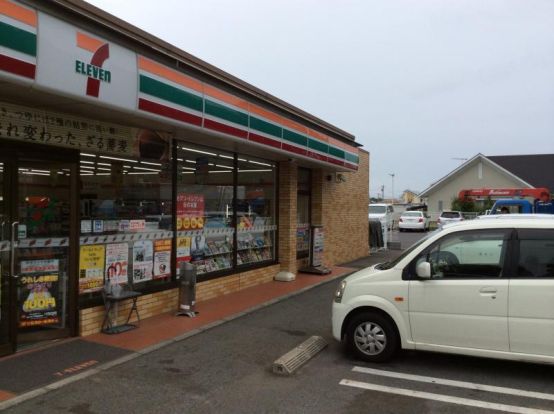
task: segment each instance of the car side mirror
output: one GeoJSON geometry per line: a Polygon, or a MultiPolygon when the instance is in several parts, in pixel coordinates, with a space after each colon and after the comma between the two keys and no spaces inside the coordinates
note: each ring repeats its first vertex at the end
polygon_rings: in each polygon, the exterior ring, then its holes
{"type": "Polygon", "coordinates": [[[431,264],[428,262],[420,262],[416,267],[416,273],[419,278],[426,279],[430,279],[431,277],[431,264]]]}

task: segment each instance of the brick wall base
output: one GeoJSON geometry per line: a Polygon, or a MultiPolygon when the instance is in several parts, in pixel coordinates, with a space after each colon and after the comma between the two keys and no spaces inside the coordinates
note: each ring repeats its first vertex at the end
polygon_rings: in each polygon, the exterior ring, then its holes
{"type": "MultiPolygon", "coordinates": [[[[261,284],[271,282],[274,276],[279,270],[280,266],[277,264],[229,276],[198,283],[196,294],[197,302],[201,302],[261,284]]],[[[159,292],[144,295],[138,298],[137,303],[141,319],[176,311],[178,307],[179,289],[175,288],[159,292]]],[[[100,332],[104,314],[104,306],[99,306],[79,310],[80,336],[86,336],[100,332]]],[[[131,301],[126,301],[119,304],[117,324],[124,323],[131,306],[131,301]]],[[[134,314],[131,323],[137,321],[134,314]]]]}

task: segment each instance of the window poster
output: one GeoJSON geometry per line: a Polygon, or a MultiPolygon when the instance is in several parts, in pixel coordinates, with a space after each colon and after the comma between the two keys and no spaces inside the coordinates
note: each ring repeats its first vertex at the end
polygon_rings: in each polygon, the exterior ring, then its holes
{"type": "Polygon", "coordinates": [[[177,240],[177,269],[181,262],[190,262],[191,258],[191,237],[178,237],[177,240]]]}
{"type": "Polygon", "coordinates": [[[103,288],[104,276],[105,250],[105,245],[85,245],[80,247],[79,272],[79,293],[87,293],[99,291],[103,288]]]}
{"type": "Polygon", "coordinates": [[[177,230],[189,230],[204,229],[204,218],[205,200],[203,194],[197,194],[179,193],[177,196],[177,230]]]}
{"type": "Polygon", "coordinates": [[[171,274],[171,257],[172,239],[162,239],[160,240],[154,240],[154,262],[153,275],[154,279],[169,277],[171,274]]]}
{"type": "Polygon", "coordinates": [[[21,262],[21,268],[19,296],[20,309],[19,312],[19,326],[23,328],[30,327],[56,324],[60,323],[61,308],[64,302],[58,300],[60,275],[59,277],[59,259],[44,259],[42,260],[30,260],[21,262]]]}
{"type": "Polygon", "coordinates": [[[204,259],[206,251],[206,240],[205,236],[201,235],[196,235],[192,240],[191,251],[191,255],[192,261],[196,261],[204,259]]]}
{"type": "Polygon", "coordinates": [[[133,281],[136,283],[147,281],[152,279],[153,275],[153,243],[149,240],[143,240],[139,241],[136,241],[133,246],[133,281]]]}
{"type": "Polygon", "coordinates": [[[106,247],[106,254],[105,273],[112,283],[120,284],[124,284],[128,282],[128,265],[129,247],[127,243],[118,243],[114,244],[108,244],[106,247]]]}

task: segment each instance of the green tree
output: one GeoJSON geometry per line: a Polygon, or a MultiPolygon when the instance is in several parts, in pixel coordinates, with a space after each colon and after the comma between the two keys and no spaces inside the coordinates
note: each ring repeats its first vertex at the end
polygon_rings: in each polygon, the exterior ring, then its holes
{"type": "Polygon", "coordinates": [[[467,200],[456,197],[452,199],[451,205],[451,209],[455,211],[468,212],[478,212],[480,211],[472,200],[467,200]]]}

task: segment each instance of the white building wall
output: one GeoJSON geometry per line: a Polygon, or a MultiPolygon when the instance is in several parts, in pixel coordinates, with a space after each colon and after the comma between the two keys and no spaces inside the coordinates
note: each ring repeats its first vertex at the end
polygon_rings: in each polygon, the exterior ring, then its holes
{"type": "Polygon", "coordinates": [[[485,162],[479,160],[474,164],[469,166],[461,172],[451,177],[444,183],[438,187],[436,191],[431,192],[427,197],[428,212],[434,216],[442,211],[451,209],[451,203],[453,199],[458,197],[459,190],[473,188],[509,188],[513,187],[518,188],[522,187],[521,182],[514,178],[507,175],[485,162]]]}

